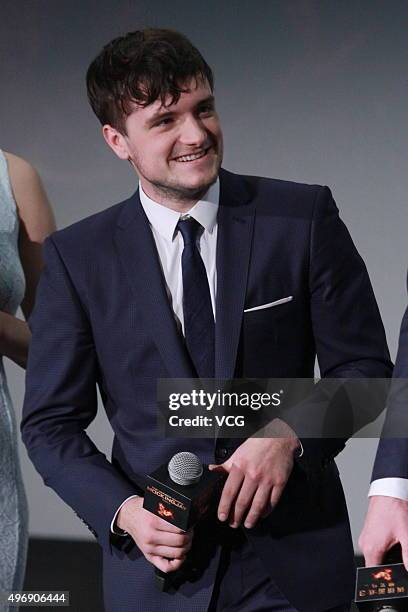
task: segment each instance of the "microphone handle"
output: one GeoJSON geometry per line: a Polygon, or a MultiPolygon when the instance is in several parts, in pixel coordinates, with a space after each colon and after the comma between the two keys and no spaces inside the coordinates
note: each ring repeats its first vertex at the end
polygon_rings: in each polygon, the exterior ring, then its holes
{"type": "Polygon", "coordinates": [[[156,588],[160,591],[167,591],[174,581],[175,579],[179,578],[184,575],[187,570],[188,573],[188,568],[191,567],[191,556],[187,555],[182,567],[177,570],[170,572],[164,572],[155,566],[154,567],[154,572],[156,588]]]}
{"type": "Polygon", "coordinates": [[[170,585],[170,579],[168,573],[163,572],[163,571],[156,567],[154,569],[155,579],[155,583],[158,590],[162,592],[167,591],[170,585]]]}

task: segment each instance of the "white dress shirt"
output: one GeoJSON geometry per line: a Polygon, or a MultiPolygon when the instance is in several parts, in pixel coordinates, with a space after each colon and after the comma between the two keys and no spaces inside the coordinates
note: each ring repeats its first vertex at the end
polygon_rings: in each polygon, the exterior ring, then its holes
{"type": "MultiPolygon", "coordinates": [[[[141,203],[149,223],[155,242],[167,290],[168,297],[174,313],[175,319],[184,335],[182,267],[181,258],[184,246],[184,242],[181,233],[176,230],[179,220],[187,215],[170,209],[163,205],[157,203],[145,194],[139,182],[139,194],[141,203]]],[[[204,229],[199,239],[198,247],[207,273],[214,317],[215,320],[216,287],[217,279],[216,268],[217,218],[219,203],[219,178],[204,195],[188,212],[188,215],[198,221],[204,229]]],[[[128,535],[114,526],[118,514],[123,505],[129,500],[138,495],[127,497],[116,512],[111,523],[111,531],[119,535],[128,535]]]]}
{"type": "Polygon", "coordinates": [[[182,299],[183,295],[181,256],[185,245],[180,231],[176,231],[179,220],[188,216],[193,217],[205,229],[200,237],[198,246],[207,274],[214,317],[215,317],[216,285],[216,278],[217,217],[219,202],[219,179],[210,188],[203,199],[199,201],[188,211],[188,215],[177,212],[155,202],[143,192],[141,185],[139,185],[140,200],[149,222],[156,245],[165,281],[170,302],[176,319],[184,333],[184,323],[182,299]]]}

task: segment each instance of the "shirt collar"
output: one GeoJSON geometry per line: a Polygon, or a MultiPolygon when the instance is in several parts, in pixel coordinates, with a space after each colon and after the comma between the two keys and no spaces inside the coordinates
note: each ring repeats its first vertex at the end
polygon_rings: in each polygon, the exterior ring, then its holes
{"type": "MultiPolygon", "coordinates": [[[[139,195],[142,206],[151,226],[164,238],[170,242],[174,239],[176,227],[182,214],[156,202],[146,195],[139,181],[139,195]]],[[[200,200],[189,210],[187,214],[192,217],[202,225],[207,232],[212,233],[216,224],[219,202],[219,194],[220,190],[218,177],[216,182],[210,187],[204,197],[200,200]]]]}

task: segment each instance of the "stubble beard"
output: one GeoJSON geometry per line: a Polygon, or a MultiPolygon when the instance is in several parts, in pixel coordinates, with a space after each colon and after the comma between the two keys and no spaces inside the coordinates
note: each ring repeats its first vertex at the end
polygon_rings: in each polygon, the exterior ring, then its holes
{"type": "Polygon", "coordinates": [[[165,200],[176,202],[186,202],[197,201],[201,199],[212,185],[216,182],[218,175],[219,167],[210,181],[196,187],[188,187],[178,183],[171,184],[169,183],[162,183],[158,181],[149,180],[150,184],[154,186],[155,192],[165,200]]]}
{"type": "Polygon", "coordinates": [[[158,201],[178,203],[176,202],[190,203],[199,201],[205,194],[208,190],[217,180],[222,161],[221,156],[217,161],[216,167],[212,177],[204,183],[196,187],[189,187],[176,182],[163,182],[147,175],[144,170],[137,157],[131,162],[140,178],[141,176],[153,186],[158,201]]]}

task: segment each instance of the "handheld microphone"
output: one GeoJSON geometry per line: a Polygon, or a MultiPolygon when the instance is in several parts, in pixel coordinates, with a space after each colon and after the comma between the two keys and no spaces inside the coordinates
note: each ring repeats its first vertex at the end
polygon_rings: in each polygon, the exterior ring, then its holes
{"type": "MultiPolygon", "coordinates": [[[[212,472],[208,470],[208,466],[202,466],[200,459],[192,452],[179,452],[171,458],[168,464],[164,464],[147,477],[147,483],[144,498],[143,507],[157,516],[185,531],[189,529],[217,508],[225,476],[218,472],[212,472]]],[[[171,583],[171,576],[155,567],[156,586],[162,591],[167,590],[171,583]]]]}
{"type": "Polygon", "coordinates": [[[168,465],[168,472],[171,480],[179,485],[186,486],[199,482],[203,474],[203,467],[198,457],[194,454],[190,452],[180,452],[173,456],[168,465]]]}

